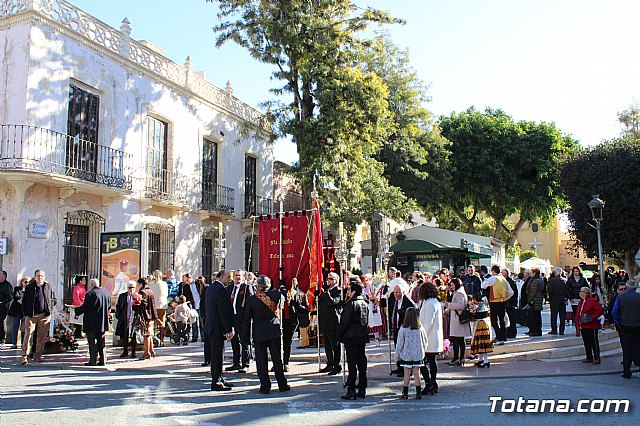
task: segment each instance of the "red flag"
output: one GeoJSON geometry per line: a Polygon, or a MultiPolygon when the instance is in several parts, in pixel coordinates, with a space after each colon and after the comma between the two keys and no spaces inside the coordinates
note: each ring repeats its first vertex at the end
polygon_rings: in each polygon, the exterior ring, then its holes
{"type": "Polygon", "coordinates": [[[316,289],[321,290],[323,283],[322,269],[324,264],[323,251],[323,240],[320,215],[319,204],[317,198],[313,202],[314,213],[310,255],[310,278],[309,293],[312,298],[316,289]]]}

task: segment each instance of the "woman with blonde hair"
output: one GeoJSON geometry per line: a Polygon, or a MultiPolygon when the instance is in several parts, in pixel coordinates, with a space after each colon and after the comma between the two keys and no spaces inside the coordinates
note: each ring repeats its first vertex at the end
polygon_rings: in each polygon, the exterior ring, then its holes
{"type": "Polygon", "coordinates": [[[157,316],[156,325],[159,329],[159,346],[164,346],[165,329],[166,313],[168,305],[168,284],[163,279],[163,273],[159,270],[154,270],[151,276],[151,279],[148,284],[149,288],[153,293],[156,304],[156,312],[157,316]]]}

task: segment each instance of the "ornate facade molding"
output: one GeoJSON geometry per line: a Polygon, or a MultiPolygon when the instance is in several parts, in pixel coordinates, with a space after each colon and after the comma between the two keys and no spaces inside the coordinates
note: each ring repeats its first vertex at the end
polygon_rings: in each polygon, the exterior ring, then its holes
{"type": "Polygon", "coordinates": [[[82,45],[136,72],[141,72],[164,83],[171,88],[189,97],[196,97],[203,102],[224,113],[251,124],[264,132],[271,133],[271,125],[266,116],[256,109],[234,97],[229,93],[191,71],[188,66],[179,65],[157,52],[129,37],[129,23],[123,21],[122,31],[114,29],[64,0],[0,0],[0,29],[4,29],[27,22],[37,23],[65,36],[82,45]]]}

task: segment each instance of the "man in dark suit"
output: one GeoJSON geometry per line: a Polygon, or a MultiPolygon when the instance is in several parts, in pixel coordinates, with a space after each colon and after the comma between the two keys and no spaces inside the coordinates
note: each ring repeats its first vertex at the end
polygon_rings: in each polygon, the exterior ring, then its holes
{"type": "Polygon", "coordinates": [[[205,302],[206,304],[206,320],[205,325],[208,341],[211,347],[211,374],[212,378],[211,391],[226,391],[232,389],[222,376],[222,371],[225,339],[229,340],[233,337],[232,308],[228,293],[225,288],[229,280],[229,272],[221,270],[216,274],[216,279],[207,289],[205,302]]]}
{"type": "Polygon", "coordinates": [[[247,302],[243,326],[244,334],[248,333],[253,323],[253,340],[255,348],[257,373],[260,381],[260,393],[269,394],[271,387],[268,369],[268,357],[267,350],[269,350],[279,390],[283,392],[290,390],[290,386],[287,383],[283,368],[281,349],[281,340],[280,305],[283,298],[281,292],[271,288],[271,282],[267,276],[262,275],[258,278],[256,294],[250,297],[247,302]]]}
{"type": "Polygon", "coordinates": [[[233,325],[235,330],[235,334],[231,341],[233,353],[233,365],[224,369],[227,371],[234,371],[245,372],[249,365],[250,353],[250,330],[244,331],[242,327],[247,301],[253,294],[253,287],[245,282],[244,277],[244,271],[240,269],[236,269],[233,273],[233,284],[226,288],[232,305],[233,319],[233,325]]]}
{"type": "Polygon", "coordinates": [[[136,281],[130,280],[127,284],[127,292],[119,295],[116,306],[115,315],[118,320],[116,327],[115,334],[118,335],[123,343],[123,352],[120,356],[120,358],[124,358],[128,356],[128,349],[131,344],[131,357],[135,358],[136,342],[135,337],[131,338],[131,322],[134,316],[133,307],[134,294],[136,287],[136,281]]]}
{"type": "MultiPolygon", "coordinates": [[[[205,283],[205,285],[202,289],[200,295],[201,299],[200,308],[200,320],[204,325],[206,322],[206,293],[209,285],[205,283]]],[[[203,344],[204,354],[204,360],[201,366],[209,366],[211,358],[211,348],[209,340],[206,331],[203,337],[204,346],[203,344]]]]}
{"type": "Polygon", "coordinates": [[[501,272],[507,281],[513,292],[513,295],[507,300],[506,311],[509,318],[509,327],[507,327],[507,338],[510,339],[516,338],[517,334],[517,320],[518,298],[518,290],[515,281],[511,278],[507,269],[502,269],[501,272]]]}
{"type": "MultiPolygon", "coordinates": [[[[403,323],[406,310],[410,307],[415,307],[415,306],[411,299],[405,295],[401,286],[397,284],[393,288],[393,293],[389,298],[388,302],[389,322],[393,336],[394,344],[397,344],[397,338],[399,330],[403,323]]],[[[391,372],[400,375],[404,372],[400,367],[400,363],[398,361],[396,369],[391,372]]]]}
{"type": "Polygon", "coordinates": [[[342,297],[339,282],[339,278],[337,274],[333,272],[327,276],[327,284],[323,288],[323,292],[319,295],[318,302],[318,316],[319,328],[324,340],[325,352],[327,359],[327,365],[319,372],[327,372],[331,375],[337,375],[342,369],[340,363],[341,359],[340,344],[338,340],[338,333],[340,313],[342,308],[342,297]]]}
{"type": "Polygon", "coordinates": [[[99,281],[96,279],[91,279],[87,285],[88,292],[85,297],[84,302],[80,307],[75,308],[76,315],[84,314],[83,321],[83,327],[87,337],[89,348],[89,362],[85,363],[86,366],[105,365],[106,359],[104,350],[105,344],[105,332],[109,329],[109,325],[111,301],[110,294],[105,290],[99,287],[99,281]]]}
{"type": "Polygon", "coordinates": [[[564,335],[566,319],[566,315],[565,310],[568,292],[566,280],[562,279],[562,268],[556,267],[553,271],[552,277],[548,282],[548,287],[547,291],[551,312],[550,316],[551,330],[548,334],[558,334],[558,318],[559,320],[559,334],[564,335]]]}

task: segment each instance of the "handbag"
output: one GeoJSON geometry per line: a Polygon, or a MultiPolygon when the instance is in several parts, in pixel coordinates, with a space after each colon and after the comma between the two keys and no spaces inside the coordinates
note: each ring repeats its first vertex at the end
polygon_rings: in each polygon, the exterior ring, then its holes
{"type": "Polygon", "coordinates": [[[580,324],[588,324],[592,322],[593,322],[593,315],[591,314],[580,314],[579,316],[579,320],[580,324]]]}
{"type": "Polygon", "coordinates": [[[474,315],[470,312],[468,305],[460,312],[456,311],[457,315],[458,315],[460,324],[466,324],[470,322],[474,319],[474,315]]]}

